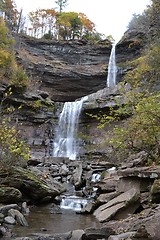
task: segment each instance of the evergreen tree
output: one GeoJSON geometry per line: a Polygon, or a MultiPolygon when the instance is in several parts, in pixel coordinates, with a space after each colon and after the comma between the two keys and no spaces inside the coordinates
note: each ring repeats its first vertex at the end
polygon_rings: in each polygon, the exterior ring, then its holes
{"type": "Polygon", "coordinates": [[[68,0],[57,0],[54,2],[58,5],[59,9],[60,14],[61,13],[64,7],[65,8],[67,6],[68,0]]]}

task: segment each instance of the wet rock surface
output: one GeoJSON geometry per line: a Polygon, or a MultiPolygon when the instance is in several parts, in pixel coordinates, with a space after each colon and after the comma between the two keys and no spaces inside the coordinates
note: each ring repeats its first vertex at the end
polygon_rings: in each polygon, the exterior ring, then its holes
{"type": "MultiPolygon", "coordinates": [[[[57,117],[53,108],[55,101],[70,101],[89,94],[105,87],[106,83],[107,65],[111,47],[104,44],[95,46],[83,42],[79,42],[75,44],[67,42],[63,43],[54,42],[50,43],[39,40],[25,39],[20,44],[17,50],[17,60],[26,68],[27,72],[33,76],[32,91],[20,95],[15,88],[13,93],[8,100],[12,105],[17,106],[23,105],[22,111],[17,115],[19,120],[23,122],[22,131],[32,147],[31,152],[34,157],[29,162],[25,169],[17,169],[2,181],[8,187],[13,187],[22,194],[22,197],[30,203],[41,201],[48,202],[53,201],[59,206],[62,197],[61,194],[66,188],[69,192],[68,182],[73,185],[76,190],[75,195],[92,200],[77,213],[80,214],[96,214],[101,223],[101,228],[79,229],[61,234],[46,234],[38,233],[33,236],[17,238],[9,231],[5,225],[6,221],[10,224],[19,224],[28,226],[22,214],[24,209],[16,204],[6,205],[0,206],[0,235],[9,239],[49,239],[70,239],[74,240],[83,239],[102,239],[119,240],[122,238],[148,240],[146,239],[160,240],[159,229],[160,212],[159,199],[159,178],[160,180],[159,166],[146,167],[147,153],[141,153],[131,159],[124,160],[124,164],[107,163],[108,158],[105,158],[107,150],[98,151],[96,148],[95,138],[94,133],[92,138],[94,148],[95,158],[90,160],[89,156],[90,152],[85,155],[82,161],[78,163],[67,159],[59,159],[48,157],[50,154],[48,147],[53,136],[53,129],[55,128],[57,117]],[[33,107],[37,100],[44,104],[37,109],[33,107]],[[93,174],[101,176],[92,178],[93,174]],[[52,110],[47,106],[51,103],[52,110]]],[[[118,87],[110,90],[106,88],[95,94],[91,95],[89,100],[84,107],[85,111],[95,112],[101,109],[106,111],[111,106],[116,108],[115,96],[123,104],[124,99],[121,96],[118,87]]],[[[143,47],[143,33],[134,33],[132,32],[117,45],[117,63],[133,59],[139,55],[141,47],[143,47]]],[[[123,76],[128,69],[121,69],[118,82],[122,80],[123,76]]],[[[1,84],[0,89],[0,97],[6,90],[6,85],[1,84]]],[[[55,207],[51,214],[61,214],[60,209],[55,207]]],[[[82,121],[86,124],[90,121],[84,117],[82,121]]],[[[102,136],[98,134],[98,141],[101,142],[102,136]]],[[[96,129],[93,123],[91,130],[96,129]]],[[[7,192],[11,200],[12,194],[7,192]]],[[[48,229],[42,228],[43,233],[48,229]]],[[[21,197],[15,201],[23,200],[21,197]]],[[[62,104],[57,104],[59,108],[62,104]]]]}
{"type": "Polygon", "coordinates": [[[22,205],[25,204],[25,203],[17,205],[17,204],[0,205],[0,236],[5,238],[6,239],[10,239],[13,235],[9,226],[19,224],[24,227],[24,226],[27,227],[28,225],[28,223],[25,216],[27,214],[21,209],[23,209],[22,205]],[[23,215],[22,213],[23,211],[23,215]]]}
{"type": "MultiPolygon", "coordinates": [[[[96,228],[80,229],[76,231],[58,235],[38,234],[38,236],[29,236],[30,239],[89,239],[105,239],[118,240],[122,238],[127,239],[142,239],[140,240],[148,239],[159,240],[159,234],[158,227],[160,216],[160,205],[154,201],[152,196],[154,184],[159,180],[159,166],[147,167],[142,167],[139,161],[136,161],[140,156],[141,160],[145,154],[144,152],[133,157],[137,164],[131,164],[133,160],[127,160],[122,164],[110,168],[110,165],[104,162],[84,161],[78,162],[63,158],[62,159],[54,158],[39,159],[36,168],[33,160],[33,167],[30,159],[29,171],[36,172],[39,177],[45,176],[45,180],[47,184],[51,181],[50,178],[57,181],[66,187],[67,191],[72,191],[68,194],[74,193],[77,197],[90,199],[90,202],[82,207],[81,211],[78,211],[78,214],[94,214],[101,223],[101,228],[96,228]],[[81,170],[78,176],[79,182],[78,188],[75,192],[74,189],[70,190],[66,184],[68,182],[76,187],[78,182],[72,180],[77,168],[77,164],[79,165],[81,170]],[[108,183],[113,182],[114,187],[108,191],[108,183]]],[[[61,200],[61,194],[58,201],[58,196],[54,198],[55,205],[50,214],[64,214],[57,208],[61,200]]],[[[0,208],[0,212],[4,215],[4,212],[11,212],[11,216],[15,218],[18,209],[16,204],[12,206],[15,210],[8,211],[11,208],[6,206],[7,211],[0,208]]],[[[13,236],[11,237],[14,239],[18,239],[13,236]]]]}

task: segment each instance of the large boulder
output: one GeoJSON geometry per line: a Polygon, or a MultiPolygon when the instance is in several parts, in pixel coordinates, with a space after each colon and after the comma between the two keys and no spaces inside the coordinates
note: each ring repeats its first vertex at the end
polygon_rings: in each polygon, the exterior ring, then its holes
{"type": "Polygon", "coordinates": [[[40,200],[46,197],[51,196],[49,197],[54,197],[65,191],[65,189],[63,185],[58,182],[54,180],[52,182],[48,182],[45,180],[45,176],[38,176],[30,171],[29,170],[18,167],[16,168],[12,168],[8,176],[3,182],[6,186],[7,185],[11,187],[14,187],[18,189],[22,192],[23,196],[33,200],[40,200]]]}
{"type": "Polygon", "coordinates": [[[1,186],[0,187],[0,203],[16,203],[20,201],[21,199],[22,201],[22,193],[17,189],[13,187],[1,186]]]}
{"type": "Polygon", "coordinates": [[[105,222],[111,219],[120,212],[123,216],[122,212],[125,211],[125,215],[127,215],[126,210],[128,207],[128,214],[131,213],[132,213],[136,210],[133,207],[133,205],[135,205],[137,209],[139,205],[135,204],[139,202],[139,196],[140,196],[136,189],[132,188],[126,192],[121,194],[110,201],[108,203],[104,204],[97,209],[95,210],[94,214],[99,221],[101,222],[105,222]],[[132,206],[131,208],[129,207],[132,206]]]}
{"type": "Polygon", "coordinates": [[[26,219],[22,213],[16,209],[10,209],[8,212],[9,216],[13,217],[20,225],[24,226],[28,226],[27,220],[26,219]]]}
{"type": "Polygon", "coordinates": [[[160,238],[159,224],[160,222],[160,206],[159,206],[155,209],[154,210],[154,215],[152,212],[152,214],[150,213],[148,217],[144,220],[143,219],[143,224],[144,224],[147,231],[149,233],[153,240],[159,240],[160,238]]]}
{"type": "Polygon", "coordinates": [[[73,172],[73,178],[72,176],[73,180],[73,183],[75,187],[77,187],[81,186],[82,182],[82,165],[79,161],[79,165],[78,163],[74,171],[73,172]]]}
{"type": "Polygon", "coordinates": [[[131,240],[140,240],[138,239],[143,240],[152,240],[152,237],[151,236],[147,231],[144,225],[142,225],[137,231],[135,234],[136,235],[131,236],[131,240]]]}

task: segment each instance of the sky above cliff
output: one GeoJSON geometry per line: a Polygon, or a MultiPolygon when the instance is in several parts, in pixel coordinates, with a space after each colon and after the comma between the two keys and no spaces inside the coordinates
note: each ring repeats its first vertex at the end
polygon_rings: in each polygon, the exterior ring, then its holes
{"type": "MultiPolygon", "coordinates": [[[[90,20],[95,23],[97,31],[107,36],[112,35],[115,40],[118,41],[126,30],[129,22],[131,20],[133,13],[141,14],[148,4],[150,4],[150,0],[68,0],[68,5],[65,9],[65,11],[72,11],[85,13],[90,20]]],[[[35,11],[36,9],[43,8],[47,9],[48,8],[56,8],[55,0],[15,0],[16,4],[19,9],[23,8],[24,13],[26,14],[31,11],[35,11]]]]}

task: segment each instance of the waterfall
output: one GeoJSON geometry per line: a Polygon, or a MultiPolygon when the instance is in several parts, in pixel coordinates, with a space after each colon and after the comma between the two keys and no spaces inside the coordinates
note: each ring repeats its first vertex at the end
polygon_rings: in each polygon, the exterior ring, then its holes
{"type": "Polygon", "coordinates": [[[53,156],[56,157],[67,157],[70,159],[75,160],[77,157],[79,150],[79,142],[77,138],[77,134],[79,118],[81,112],[82,106],[84,101],[87,100],[87,97],[83,97],[81,100],[73,102],[66,102],[63,107],[63,109],[60,115],[59,120],[58,126],[54,143],[53,156]]]}
{"type": "Polygon", "coordinates": [[[117,69],[115,57],[115,52],[116,44],[114,44],[113,43],[112,48],[109,60],[108,70],[107,83],[107,87],[114,87],[116,84],[116,79],[117,69]]]}

